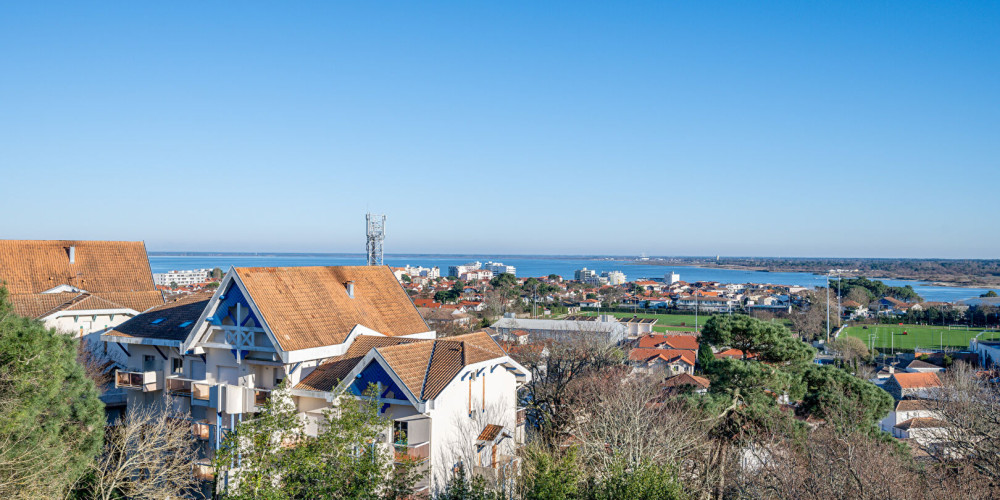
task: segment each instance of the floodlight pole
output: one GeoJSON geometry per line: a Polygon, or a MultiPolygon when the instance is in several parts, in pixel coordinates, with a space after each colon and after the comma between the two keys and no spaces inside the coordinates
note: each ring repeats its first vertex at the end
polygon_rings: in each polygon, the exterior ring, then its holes
{"type": "Polygon", "coordinates": [[[826,276],[826,288],[827,310],[827,329],[826,342],[829,343],[830,339],[830,293],[829,286],[830,288],[829,275],[829,271],[826,276]]]}

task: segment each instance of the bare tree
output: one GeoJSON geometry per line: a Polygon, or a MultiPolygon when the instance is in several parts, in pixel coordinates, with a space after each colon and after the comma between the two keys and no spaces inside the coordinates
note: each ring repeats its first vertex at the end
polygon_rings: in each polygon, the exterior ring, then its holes
{"type": "Polygon", "coordinates": [[[995,483],[1000,483],[1000,393],[997,386],[977,376],[975,370],[965,363],[957,362],[943,377],[942,384],[931,403],[936,413],[948,424],[938,444],[928,447],[927,451],[940,462],[952,466],[966,465],[995,483]]]}
{"type": "Polygon", "coordinates": [[[167,400],[162,408],[157,405],[130,407],[117,424],[108,427],[103,452],[93,465],[92,483],[86,486],[93,498],[105,500],[122,497],[148,499],[169,499],[195,495],[198,483],[193,473],[193,464],[197,458],[196,443],[190,423],[171,410],[171,402],[167,400]]]}

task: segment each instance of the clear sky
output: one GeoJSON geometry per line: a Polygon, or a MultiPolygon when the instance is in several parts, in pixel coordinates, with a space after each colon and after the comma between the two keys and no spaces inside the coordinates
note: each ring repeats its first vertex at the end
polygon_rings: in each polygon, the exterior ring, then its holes
{"type": "Polygon", "coordinates": [[[1000,238],[1000,2],[902,2],[547,2],[3,2],[0,12],[0,238],[145,240],[150,250],[310,251],[364,252],[364,211],[384,212],[389,216],[386,252],[937,257],[997,258],[1000,238]]]}

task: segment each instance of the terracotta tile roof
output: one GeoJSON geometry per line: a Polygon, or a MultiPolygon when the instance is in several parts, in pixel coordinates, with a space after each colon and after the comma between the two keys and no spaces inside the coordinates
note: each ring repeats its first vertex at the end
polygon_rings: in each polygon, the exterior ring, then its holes
{"type": "Polygon", "coordinates": [[[340,381],[344,379],[357,364],[371,349],[412,342],[427,342],[417,339],[410,339],[395,337],[387,337],[362,335],[355,338],[345,354],[326,361],[311,372],[296,385],[294,389],[301,389],[325,392],[333,390],[340,381]]]}
{"type": "Polygon", "coordinates": [[[709,388],[710,382],[707,378],[691,375],[686,373],[682,373],[666,379],[663,384],[664,387],[680,387],[686,385],[692,385],[704,389],[709,388]]]}
{"type": "Polygon", "coordinates": [[[896,373],[891,376],[902,389],[908,389],[934,387],[941,387],[942,383],[936,373],[931,372],[927,373],[896,373]]]}
{"type": "Polygon", "coordinates": [[[361,325],[388,336],[399,336],[430,331],[407,295],[386,266],[337,266],[331,267],[235,268],[237,273],[283,350],[288,351],[341,344],[357,324],[361,325]],[[346,286],[347,281],[354,281],[354,299],[348,296],[346,286]]]}
{"type": "Polygon", "coordinates": [[[48,240],[0,240],[0,279],[4,280],[11,294],[23,294],[40,293],[62,284],[66,284],[95,293],[108,292],[154,291],[153,281],[144,242],[48,240]],[[68,247],[75,247],[75,263],[69,264],[68,247]]]}
{"type": "Polygon", "coordinates": [[[89,292],[91,305],[81,305],[74,310],[90,309],[129,308],[140,312],[163,303],[162,295],[154,287],[144,244],[140,242],[52,240],[0,240],[0,277],[11,294],[10,299],[17,313],[24,316],[39,318],[75,304],[66,304],[78,297],[75,291],[71,297],[64,293],[42,294],[61,285],[68,285],[89,292]],[[74,262],[70,264],[69,247],[74,247],[74,262]]]}
{"type": "Polygon", "coordinates": [[[629,351],[629,360],[635,362],[648,362],[656,358],[660,358],[667,362],[673,362],[681,360],[694,367],[696,360],[696,352],[688,350],[636,348],[629,351]]]}
{"type": "Polygon", "coordinates": [[[371,336],[359,336],[344,355],[326,362],[303,379],[295,388],[322,391],[329,391],[354,368],[372,348],[376,349],[400,379],[415,396],[423,400],[434,399],[465,366],[506,356],[506,352],[484,331],[436,340],[405,339],[395,339],[371,336]]]}
{"type": "MultiPolygon", "coordinates": [[[[729,358],[742,359],[743,355],[743,351],[736,349],[731,348],[714,354],[715,359],[729,358]]],[[[746,357],[749,359],[755,358],[755,355],[751,353],[746,357]]]]}
{"type": "Polygon", "coordinates": [[[691,350],[697,350],[699,346],[698,338],[690,335],[646,335],[638,339],[638,347],[643,348],[665,348],[691,350]]]}
{"type": "Polygon", "coordinates": [[[115,327],[105,335],[134,338],[146,338],[177,341],[184,341],[194,326],[211,298],[212,293],[200,293],[185,296],[169,302],[130,319],[122,324],[115,327]]]}
{"type": "Polygon", "coordinates": [[[497,438],[502,430],[503,430],[503,426],[494,424],[487,424],[477,438],[477,441],[491,442],[497,438]]]}

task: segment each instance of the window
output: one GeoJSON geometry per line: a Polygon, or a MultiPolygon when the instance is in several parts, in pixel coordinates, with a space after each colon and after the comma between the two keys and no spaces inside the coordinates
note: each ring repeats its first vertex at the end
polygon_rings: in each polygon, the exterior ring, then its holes
{"type": "Polygon", "coordinates": [[[183,358],[172,358],[172,364],[171,373],[176,375],[183,374],[183,358]]]}
{"type": "Polygon", "coordinates": [[[158,324],[164,321],[164,319],[162,318],[158,318],[154,320],[153,320],[151,324],[158,324]]]}
{"type": "Polygon", "coordinates": [[[398,446],[408,446],[408,422],[394,421],[393,424],[393,443],[398,446]]]}

